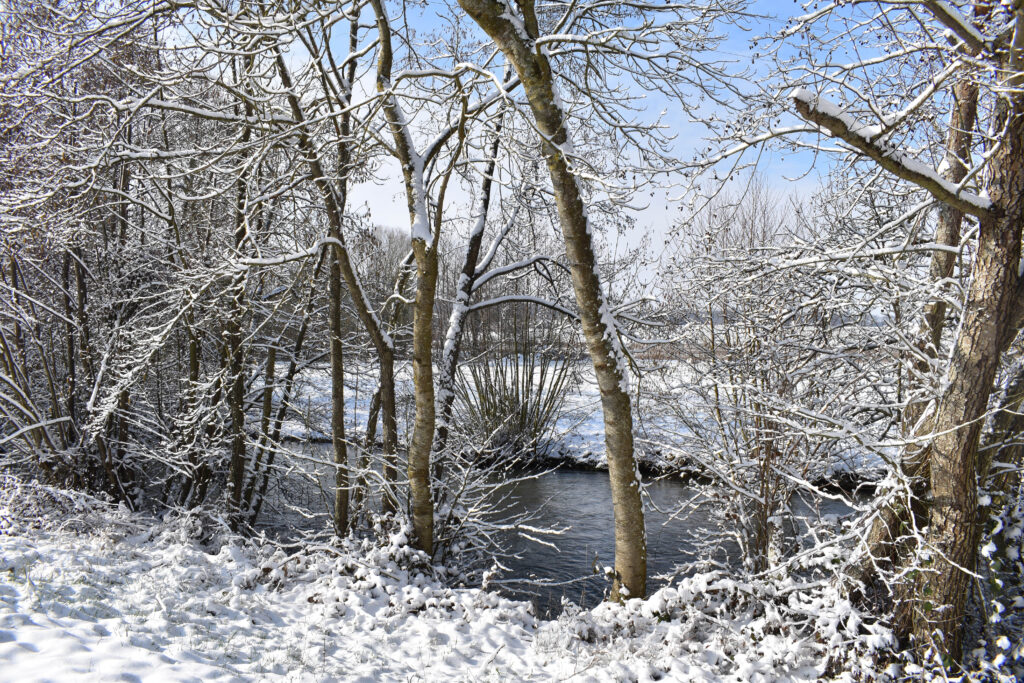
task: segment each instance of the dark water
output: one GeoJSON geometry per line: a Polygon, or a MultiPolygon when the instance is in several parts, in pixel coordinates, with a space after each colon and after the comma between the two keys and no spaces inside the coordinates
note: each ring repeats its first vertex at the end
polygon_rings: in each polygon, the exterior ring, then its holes
{"type": "MultiPolygon", "coordinates": [[[[496,515],[505,520],[517,515],[530,516],[526,523],[531,529],[503,532],[499,538],[508,556],[499,559],[506,570],[490,581],[492,587],[511,597],[532,601],[539,615],[551,617],[561,612],[563,597],[586,608],[598,604],[610,589],[610,580],[594,568],[614,566],[614,524],[608,472],[602,471],[559,469],[530,476],[520,476],[499,491],[507,506],[496,515]],[[539,533],[532,528],[560,530],[556,535],[539,533]]],[[[738,547],[711,513],[715,506],[699,498],[696,487],[678,477],[644,478],[644,497],[648,555],[648,591],[652,591],[679,574],[694,570],[694,560],[712,560],[720,565],[738,567],[743,562],[738,547]]],[[[300,481],[288,496],[290,504],[276,511],[278,531],[286,536],[298,529],[324,529],[328,524],[327,512],[312,516],[296,514],[297,509],[327,511],[331,480],[328,445],[316,444],[306,452],[320,463],[303,462],[310,478],[321,480],[317,487],[300,481]]],[[[806,525],[822,515],[846,515],[852,509],[838,500],[811,501],[797,497],[792,502],[792,511],[798,528],[789,530],[795,543],[806,531],[806,525]]]]}
{"type": "MultiPolygon", "coordinates": [[[[509,551],[515,555],[502,563],[510,569],[496,583],[503,592],[517,598],[531,600],[540,613],[547,616],[560,612],[563,597],[585,607],[592,606],[604,598],[610,586],[609,580],[594,571],[595,564],[602,567],[614,565],[614,526],[608,472],[557,470],[511,484],[512,504],[510,512],[535,513],[529,524],[535,527],[568,528],[556,537],[529,533],[544,542],[539,543],[519,534],[509,533],[505,538],[509,551]]],[[[696,559],[707,558],[724,565],[739,566],[741,562],[738,546],[722,533],[722,526],[709,516],[710,506],[695,499],[695,488],[676,476],[645,480],[645,517],[648,545],[648,591],[656,589],[677,573],[684,573],[696,559]],[[692,505],[680,511],[689,501],[692,505]]],[[[843,502],[827,500],[811,504],[801,499],[794,499],[792,506],[798,527],[792,535],[797,539],[803,526],[820,515],[842,515],[851,511],[843,502]]]]}

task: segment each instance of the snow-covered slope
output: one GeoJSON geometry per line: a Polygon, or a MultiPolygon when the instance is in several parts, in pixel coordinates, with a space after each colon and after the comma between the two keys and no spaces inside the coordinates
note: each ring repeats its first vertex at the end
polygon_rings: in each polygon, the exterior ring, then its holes
{"type": "Polygon", "coordinates": [[[292,554],[266,543],[242,542],[190,515],[158,520],[133,515],[81,496],[0,476],[0,681],[416,680],[463,681],[512,680],[649,680],[738,681],[817,680],[825,674],[826,653],[841,653],[838,671],[868,673],[875,649],[891,642],[886,628],[866,622],[832,590],[819,584],[744,584],[719,573],[701,574],[659,591],[648,600],[584,611],[570,606],[556,621],[535,620],[527,603],[511,601],[479,589],[450,589],[436,580],[416,552],[408,548],[403,528],[381,533],[380,541],[311,546],[292,554]]]}

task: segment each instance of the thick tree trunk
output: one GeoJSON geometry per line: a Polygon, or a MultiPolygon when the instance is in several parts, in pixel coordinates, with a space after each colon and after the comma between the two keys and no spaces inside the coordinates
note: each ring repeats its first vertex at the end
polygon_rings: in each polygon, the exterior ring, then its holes
{"type": "Polygon", "coordinates": [[[1024,222],[1024,95],[1011,94],[998,104],[1005,113],[1005,132],[989,163],[987,189],[994,209],[980,221],[977,256],[944,391],[936,411],[931,448],[929,481],[931,490],[924,564],[915,585],[908,629],[922,650],[932,641],[941,656],[959,661],[961,652],[964,611],[978,549],[978,497],[977,482],[979,437],[1003,346],[1013,324],[1019,275],[1021,229],[1024,222]]]}
{"type": "Polygon", "coordinates": [[[934,424],[936,436],[931,444],[930,471],[931,499],[928,512],[927,555],[914,594],[911,630],[921,644],[928,642],[934,631],[942,635],[936,645],[941,653],[959,660],[964,609],[977,552],[977,506],[976,463],[978,440],[993,380],[999,363],[998,332],[1008,319],[1011,301],[1005,292],[1012,292],[1016,284],[1020,228],[1007,225],[1005,220],[984,221],[970,294],[948,378],[949,384],[939,406],[934,424]]]}
{"type": "Polygon", "coordinates": [[[433,382],[432,353],[432,324],[437,275],[437,252],[422,241],[418,241],[413,243],[417,254],[417,268],[418,280],[414,308],[413,331],[413,378],[415,401],[415,415],[412,436],[408,456],[408,472],[413,530],[418,548],[428,554],[433,554],[433,504],[430,479],[430,461],[435,425],[435,398],[433,382]]]}
{"type": "MultiPolygon", "coordinates": [[[[901,495],[881,508],[871,527],[867,540],[868,551],[862,560],[851,569],[851,577],[860,582],[870,582],[878,566],[891,566],[898,561],[899,541],[914,525],[910,516],[924,514],[920,503],[926,495],[929,454],[928,445],[907,444],[900,462],[903,477],[912,483],[913,502],[901,495]]],[[[976,122],[979,89],[976,83],[964,80],[955,86],[953,92],[954,103],[947,135],[943,177],[954,183],[960,183],[968,171],[973,130],[976,122]]],[[[918,352],[924,357],[916,359],[914,371],[916,377],[926,379],[932,371],[930,360],[938,357],[946,316],[947,303],[940,293],[925,306],[917,341],[918,352]]],[[[959,209],[941,204],[933,242],[950,247],[959,247],[964,215],[959,209]]],[[[928,433],[929,427],[919,424],[929,403],[927,396],[913,395],[903,414],[904,433],[909,440],[916,433],[928,433]]],[[[934,250],[931,256],[929,275],[934,284],[951,279],[957,256],[946,250],[934,250]]]]}
{"type": "Polygon", "coordinates": [[[62,268],[62,280],[64,311],[65,317],[67,393],[66,404],[66,412],[71,421],[66,431],[68,443],[65,447],[70,446],[71,434],[78,429],[76,356],[75,333],[70,288],[70,267],[71,257],[69,252],[65,251],[62,268]]]}
{"type": "MultiPolygon", "coordinates": [[[[977,116],[979,87],[975,82],[962,81],[953,88],[953,106],[947,135],[943,177],[953,183],[959,184],[966,177],[971,161],[970,149],[977,116]]],[[[941,347],[941,340],[946,320],[947,299],[940,294],[925,306],[918,345],[925,357],[917,360],[915,368],[919,376],[927,376],[931,371],[931,363],[927,360],[937,358],[941,347]]],[[[959,247],[964,214],[956,208],[946,205],[940,205],[934,241],[939,244],[954,248],[959,247]]],[[[931,257],[929,275],[930,281],[937,284],[947,281],[952,277],[957,255],[947,250],[934,250],[931,257]]],[[[908,405],[904,419],[908,434],[912,433],[928,401],[913,401],[908,405]]],[[[938,285],[948,293],[949,286],[938,285]]]]}
{"type": "Polygon", "coordinates": [[[429,554],[433,553],[433,505],[430,480],[430,461],[435,423],[435,411],[432,360],[432,325],[437,273],[437,246],[438,232],[430,233],[423,159],[415,150],[406,118],[391,90],[391,74],[393,63],[390,24],[382,0],[370,0],[376,19],[380,43],[376,81],[377,90],[383,97],[383,108],[395,145],[395,153],[402,166],[410,219],[412,243],[418,275],[413,325],[413,376],[415,399],[415,415],[407,465],[410,490],[410,503],[415,546],[429,554]]]}
{"type": "Polygon", "coordinates": [[[349,524],[348,512],[349,504],[349,474],[347,450],[345,436],[344,370],[342,330],[342,278],[338,255],[339,249],[329,249],[329,316],[332,414],[331,420],[332,430],[332,448],[335,471],[334,524],[335,535],[342,537],[347,533],[349,524]]]}
{"type": "Polygon", "coordinates": [[[646,541],[640,487],[634,459],[631,410],[627,371],[615,326],[599,280],[587,216],[580,189],[565,154],[571,149],[563,111],[559,107],[549,63],[545,53],[531,44],[539,36],[532,0],[525,0],[518,5],[525,15],[523,24],[513,23],[509,5],[495,0],[459,0],[459,4],[494,41],[518,72],[542,139],[542,149],[551,177],[581,322],[600,390],[605,426],[605,437],[615,519],[616,575],[612,593],[612,600],[644,596],[646,589],[646,541]],[[520,33],[524,24],[530,41],[520,33]]]}
{"type": "Polygon", "coordinates": [[[378,350],[378,356],[380,363],[380,409],[382,418],[384,465],[384,485],[381,498],[382,511],[386,514],[398,511],[398,502],[396,488],[398,480],[397,435],[397,412],[394,369],[394,348],[389,345],[378,350]]]}

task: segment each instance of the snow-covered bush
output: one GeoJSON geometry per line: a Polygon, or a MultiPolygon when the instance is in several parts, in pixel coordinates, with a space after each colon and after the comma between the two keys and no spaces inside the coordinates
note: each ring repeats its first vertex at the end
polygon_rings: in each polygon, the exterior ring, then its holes
{"type": "Polygon", "coordinates": [[[547,532],[529,523],[533,513],[510,513],[510,500],[517,478],[538,476],[523,470],[552,449],[554,428],[563,411],[566,395],[576,382],[574,361],[539,348],[533,337],[536,331],[530,331],[516,340],[514,353],[494,354],[486,353],[472,361],[456,377],[456,415],[444,453],[435,453],[435,560],[451,567],[453,576],[461,582],[475,581],[499,567],[509,533],[526,528],[536,536],[547,532]]]}
{"type": "Polygon", "coordinates": [[[0,472],[0,536],[26,534],[50,529],[69,528],[83,532],[108,522],[119,509],[107,501],[79,491],[48,486],[37,481],[28,481],[14,474],[0,472]]]}
{"type": "Polygon", "coordinates": [[[794,495],[824,479],[844,451],[857,443],[857,428],[869,429],[876,415],[856,416],[858,393],[872,388],[886,359],[869,353],[862,342],[876,331],[862,325],[843,297],[826,298],[808,270],[775,265],[801,237],[799,207],[786,209],[784,202],[755,177],[742,195],[720,195],[686,230],[668,269],[668,289],[680,340],[671,347],[676,360],[646,383],[655,395],[655,404],[687,427],[686,433],[666,428],[656,439],[699,477],[700,502],[719,519],[729,541],[739,547],[745,567],[758,573],[776,565],[795,549],[794,495]]]}
{"type": "Polygon", "coordinates": [[[516,459],[528,454],[544,454],[551,445],[551,437],[566,395],[573,383],[573,361],[547,354],[526,343],[521,353],[493,355],[486,354],[468,365],[464,375],[460,375],[456,385],[457,407],[462,431],[468,443],[487,458],[516,459]]]}

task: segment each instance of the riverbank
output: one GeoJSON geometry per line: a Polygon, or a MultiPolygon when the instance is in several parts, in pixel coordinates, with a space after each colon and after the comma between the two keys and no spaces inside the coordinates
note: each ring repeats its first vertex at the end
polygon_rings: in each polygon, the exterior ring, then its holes
{"type": "MultiPolygon", "coordinates": [[[[589,375],[589,365],[582,363],[579,380],[564,399],[544,449],[524,462],[532,467],[568,469],[579,471],[606,471],[608,466],[604,448],[604,427],[599,388],[589,375]]],[[[663,444],[680,442],[693,437],[689,430],[678,417],[658,413],[649,405],[635,417],[634,431],[638,469],[644,477],[680,476],[686,478],[701,477],[700,466],[677,452],[671,452],[663,444]]],[[[283,433],[286,440],[330,443],[330,377],[327,368],[309,368],[300,375],[294,405],[302,407],[302,412],[291,416],[285,423],[283,433]]],[[[884,475],[883,463],[876,457],[860,453],[848,453],[824,465],[809,483],[820,489],[850,494],[855,492],[870,493],[875,485],[884,475]]],[[[362,438],[372,395],[376,387],[376,376],[371,366],[352,363],[346,381],[346,429],[362,438]]],[[[396,372],[396,391],[400,408],[398,416],[400,441],[406,438],[405,427],[411,423],[412,387],[410,368],[406,365],[399,365],[396,372]]]]}
{"type": "Polygon", "coordinates": [[[195,515],[172,515],[160,520],[134,515],[83,495],[30,485],[5,476],[0,492],[0,680],[180,681],[569,680],[792,681],[872,679],[882,676],[878,663],[893,640],[887,628],[858,612],[826,581],[741,581],[718,570],[675,581],[647,599],[583,610],[571,606],[553,621],[537,618],[528,603],[509,600],[479,588],[451,588],[407,543],[407,529],[382,530],[378,541],[313,542],[298,550],[233,537],[211,520],[195,515]]]}

